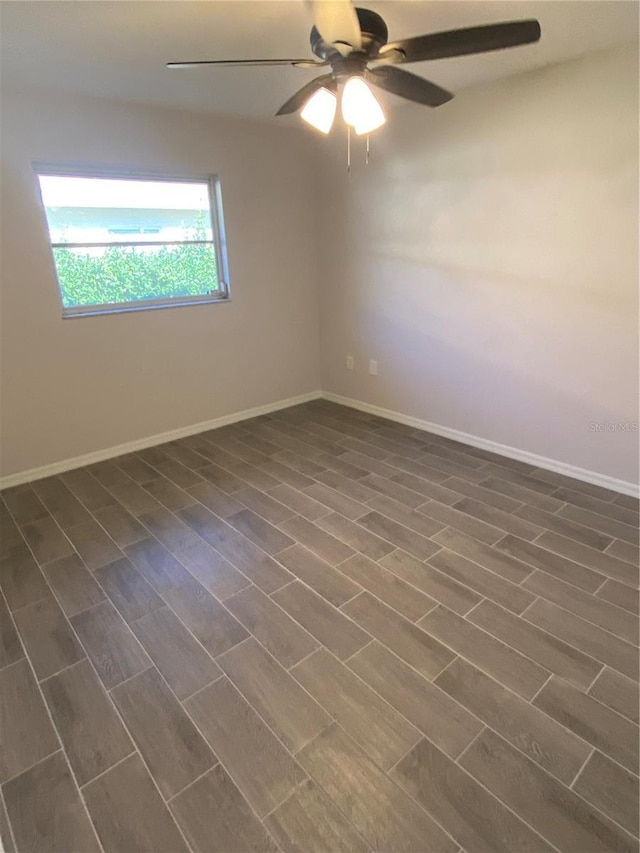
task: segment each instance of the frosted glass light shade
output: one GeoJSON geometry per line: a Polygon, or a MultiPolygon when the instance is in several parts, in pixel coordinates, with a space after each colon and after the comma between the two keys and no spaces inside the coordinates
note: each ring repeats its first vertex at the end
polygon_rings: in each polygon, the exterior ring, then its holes
{"type": "Polygon", "coordinates": [[[356,134],[360,135],[368,133],[380,127],[386,120],[383,110],[369,87],[361,77],[352,77],[347,80],[342,93],[341,108],[344,121],[355,128],[356,134]]]}
{"type": "Polygon", "coordinates": [[[337,100],[336,95],[325,88],[321,88],[312,95],[306,103],[300,115],[302,119],[315,128],[325,134],[328,134],[333,124],[337,105],[337,100]]]}

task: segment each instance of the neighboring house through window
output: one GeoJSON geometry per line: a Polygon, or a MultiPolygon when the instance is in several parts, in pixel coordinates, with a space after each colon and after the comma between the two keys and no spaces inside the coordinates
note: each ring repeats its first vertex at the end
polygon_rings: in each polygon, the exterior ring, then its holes
{"type": "Polygon", "coordinates": [[[64,316],[71,316],[195,304],[229,299],[229,282],[219,179],[214,176],[199,178],[174,178],[111,174],[36,165],[43,205],[46,215],[64,316]]]}

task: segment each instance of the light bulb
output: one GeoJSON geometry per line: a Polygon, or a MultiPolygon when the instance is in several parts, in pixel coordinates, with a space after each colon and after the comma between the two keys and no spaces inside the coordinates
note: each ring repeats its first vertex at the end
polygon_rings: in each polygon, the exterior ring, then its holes
{"type": "Polygon", "coordinates": [[[360,77],[350,77],[343,88],[341,106],[343,119],[348,124],[354,127],[357,135],[361,135],[371,132],[385,123],[386,119],[383,111],[379,103],[364,80],[360,77]]]}
{"type": "Polygon", "coordinates": [[[318,90],[309,98],[300,114],[302,119],[315,128],[325,134],[328,134],[331,129],[335,115],[337,103],[337,99],[334,93],[323,87],[318,90]]]}

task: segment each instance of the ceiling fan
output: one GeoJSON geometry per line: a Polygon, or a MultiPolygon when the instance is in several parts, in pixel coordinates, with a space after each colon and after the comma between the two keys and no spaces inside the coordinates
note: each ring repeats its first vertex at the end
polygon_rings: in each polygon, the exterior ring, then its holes
{"type": "Polygon", "coordinates": [[[301,118],[324,133],[328,133],[334,121],[339,89],[342,89],[341,108],[344,122],[359,135],[370,133],[385,122],[384,113],[368,84],[415,102],[432,107],[440,106],[453,98],[453,94],[436,84],[402,69],[397,65],[487,52],[532,43],[540,40],[541,30],[537,20],[529,19],[452,30],[403,39],[388,43],[388,30],[383,18],[373,11],[353,6],[351,0],[306,0],[314,21],[310,36],[311,49],[318,59],[260,59],[210,60],[166,63],[169,68],[265,66],[292,66],[302,68],[329,68],[328,72],[310,81],[284,103],[275,115],[285,115],[301,111],[301,118]]]}

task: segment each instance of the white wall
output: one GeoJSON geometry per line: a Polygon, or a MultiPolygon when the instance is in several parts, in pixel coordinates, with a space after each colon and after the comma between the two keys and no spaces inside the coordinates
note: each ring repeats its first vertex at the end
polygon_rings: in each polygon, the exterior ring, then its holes
{"type": "Polygon", "coordinates": [[[358,149],[351,179],[346,176],[342,139],[322,176],[325,229],[321,240],[325,256],[321,288],[323,389],[630,482],[638,483],[638,432],[592,432],[590,423],[638,422],[638,56],[633,49],[596,54],[461,94],[437,111],[411,106],[393,113],[387,126],[372,138],[372,164],[366,169],[358,149]],[[379,376],[367,375],[367,359],[378,358],[379,376]],[[355,355],[355,372],[345,370],[345,354],[355,355]]]}
{"type": "Polygon", "coordinates": [[[20,96],[3,92],[1,140],[2,166],[2,300],[1,355],[2,475],[8,475],[318,389],[319,385],[319,341],[314,230],[315,217],[312,158],[300,131],[244,121],[93,99],[20,96]],[[81,162],[155,170],[177,175],[219,173],[222,182],[232,293],[231,303],[62,320],[43,212],[39,205],[32,161],[81,162]]]}

